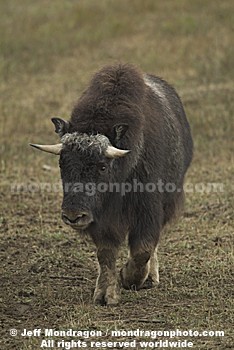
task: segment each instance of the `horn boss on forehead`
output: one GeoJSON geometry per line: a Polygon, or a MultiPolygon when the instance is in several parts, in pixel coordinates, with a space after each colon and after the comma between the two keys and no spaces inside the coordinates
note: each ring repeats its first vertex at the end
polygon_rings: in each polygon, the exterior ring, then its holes
{"type": "Polygon", "coordinates": [[[85,134],[80,134],[76,132],[70,134],[69,133],[65,134],[61,139],[64,146],[65,147],[71,147],[71,149],[90,150],[98,150],[99,153],[103,153],[107,158],[116,158],[123,157],[128,153],[131,151],[127,150],[122,150],[112,146],[108,137],[102,134],[98,134],[90,135],[83,133],[85,134]]]}
{"type": "Polygon", "coordinates": [[[62,148],[63,144],[66,148],[66,145],[72,146],[76,148],[84,149],[89,148],[98,148],[100,151],[103,150],[104,154],[107,158],[118,158],[123,157],[129,153],[129,150],[125,150],[119,149],[111,145],[110,141],[106,136],[98,134],[99,135],[94,135],[80,134],[75,132],[71,134],[65,134],[62,138],[62,143],[57,144],[53,145],[49,145],[29,144],[33,147],[46,152],[58,155],[61,153],[62,148]]]}

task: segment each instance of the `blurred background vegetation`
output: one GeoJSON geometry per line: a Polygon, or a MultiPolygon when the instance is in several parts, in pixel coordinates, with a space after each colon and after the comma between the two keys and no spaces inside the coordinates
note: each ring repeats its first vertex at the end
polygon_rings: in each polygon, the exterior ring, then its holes
{"type": "Polygon", "coordinates": [[[52,130],[49,117],[55,115],[69,116],[73,103],[87,84],[92,74],[105,64],[116,62],[130,62],[140,66],[142,70],[162,76],[176,87],[186,103],[188,100],[187,113],[193,128],[195,142],[201,151],[215,153],[220,152],[222,144],[227,142],[227,135],[231,136],[229,112],[233,114],[233,99],[226,96],[226,90],[233,90],[234,70],[233,66],[234,48],[233,41],[234,19],[234,3],[230,0],[218,1],[198,0],[189,2],[185,0],[174,1],[136,0],[129,1],[121,0],[72,0],[66,1],[44,0],[37,1],[25,0],[0,0],[1,17],[0,26],[0,92],[2,100],[1,107],[1,148],[5,167],[12,156],[18,156],[22,162],[19,150],[30,158],[29,151],[26,146],[27,141],[53,141],[52,130]],[[228,103],[221,103],[225,97],[228,103]]]}
{"type": "MultiPolygon", "coordinates": [[[[94,328],[129,327],[128,319],[136,319],[131,324],[132,329],[147,326],[140,318],[148,319],[147,327],[154,329],[153,318],[163,319],[165,329],[181,328],[224,329],[227,335],[225,339],[201,339],[199,349],[229,349],[233,344],[228,335],[232,331],[233,317],[231,310],[233,283],[231,268],[233,261],[233,234],[234,120],[234,44],[234,2],[230,0],[169,0],[165,1],[157,0],[0,0],[0,160],[0,221],[1,247],[0,254],[3,270],[0,286],[2,290],[5,328],[9,329],[18,324],[24,327],[44,327],[47,323],[51,327],[77,327],[78,321],[80,329],[94,328]],[[123,292],[122,306],[112,311],[92,307],[90,290],[93,286],[96,275],[93,248],[81,241],[77,234],[59,222],[60,213],[61,193],[12,193],[9,186],[16,182],[56,182],[60,180],[56,157],[29,148],[28,143],[52,143],[58,140],[50,119],[53,115],[69,118],[73,104],[87,85],[93,73],[105,65],[117,62],[128,62],[138,65],[143,71],[159,75],[174,85],[182,99],[191,125],[195,146],[194,159],[186,180],[193,183],[219,182],[223,184],[224,192],[198,193],[187,193],[185,216],[162,239],[160,253],[161,283],[156,291],[123,292]],[[73,280],[50,280],[49,275],[73,275],[73,280]]],[[[35,349],[36,340],[25,340],[25,347],[17,345],[14,339],[9,349],[35,349]]],[[[7,348],[9,338],[7,334],[3,348],[7,348]]]]}

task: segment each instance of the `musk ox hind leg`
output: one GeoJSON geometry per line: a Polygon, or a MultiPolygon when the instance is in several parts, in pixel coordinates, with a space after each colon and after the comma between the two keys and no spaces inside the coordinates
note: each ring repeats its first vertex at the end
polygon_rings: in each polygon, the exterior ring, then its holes
{"type": "Polygon", "coordinates": [[[120,298],[120,287],[118,277],[116,271],[116,261],[118,253],[118,249],[114,247],[109,248],[107,247],[98,247],[97,252],[97,257],[99,265],[99,275],[97,279],[93,298],[95,304],[106,305],[118,305],[120,298]]]}

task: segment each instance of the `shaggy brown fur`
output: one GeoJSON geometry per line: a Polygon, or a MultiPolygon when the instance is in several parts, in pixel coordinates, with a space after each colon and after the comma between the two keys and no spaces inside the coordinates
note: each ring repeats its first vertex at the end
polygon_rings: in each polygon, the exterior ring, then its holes
{"type": "Polygon", "coordinates": [[[115,265],[119,247],[128,234],[130,253],[129,259],[121,272],[122,285],[126,288],[142,288],[149,280],[153,286],[158,282],[158,266],[156,250],[160,234],[164,226],[174,215],[183,198],[183,183],[185,174],[192,158],[192,141],[189,125],[181,101],[174,89],[160,78],[142,73],[132,65],[116,65],[105,67],[93,77],[87,89],[80,98],[74,108],[69,123],[57,118],[52,119],[60,136],[69,133],[66,137],[70,138],[70,145],[63,139],[63,147],[60,158],[61,174],[64,186],[68,183],[72,184],[68,191],[64,191],[63,209],[65,222],[82,232],[90,235],[97,247],[97,253],[100,269],[94,296],[95,303],[117,304],[119,300],[119,287],[115,265]],[[91,182],[95,184],[126,183],[133,184],[134,180],[144,185],[162,183],[153,191],[130,191],[124,194],[117,191],[108,191],[90,196],[85,193],[77,193],[74,189],[77,182],[84,184],[91,182]],[[132,151],[123,158],[109,159],[105,157],[105,148],[109,145],[132,151]],[[81,147],[75,147],[81,138],[84,144],[90,144],[89,152],[81,147]],[[92,144],[92,138],[96,139],[95,148],[92,144]],[[171,191],[170,183],[174,185],[174,191],[171,191]],[[94,135],[105,135],[100,139],[94,135]]]}

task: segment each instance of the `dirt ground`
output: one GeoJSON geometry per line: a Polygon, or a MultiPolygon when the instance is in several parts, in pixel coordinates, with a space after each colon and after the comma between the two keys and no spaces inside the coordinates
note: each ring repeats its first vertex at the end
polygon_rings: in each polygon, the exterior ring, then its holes
{"type": "MultiPolygon", "coordinates": [[[[42,348],[42,339],[82,340],[90,350],[92,341],[137,341],[135,348],[149,349],[157,346],[140,347],[140,340],[157,342],[169,338],[121,335],[114,337],[111,331],[122,330],[166,331],[178,329],[182,331],[224,331],[225,336],[176,336],[173,340],[186,340],[194,343],[193,349],[233,349],[234,340],[233,335],[233,249],[234,217],[233,213],[234,141],[234,72],[233,63],[234,53],[233,38],[234,6],[232,1],[172,1],[134,0],[130,2],[113,0],[49,1],[10,0],[0,2],[0,67],[1,71],[0,92],[1,97],[0,128],[1,145],[0,184],[0,254],[1,350],[36,350],[42,348]],[[104,65],[116,61],[136,63],[145,71],[157,74],[172,82],[181,96],[191,125],[195,146],[194,160],[186,179],[187,189],[185,210],[178,222],[170,226],[161,238],[159,253],[160,265],[160,285],[155,289],[136,291],[123,291],[120,305],[116,307],[99,307],[92,304],[97,268],[94,245],[63,224],[60,215],[62,193],[58,190],[60,178],[57,156],[41,153],[28,148],[28,142],[51,143],[58,141],[49,117],[57,115],[68,119],[73,104],[95,71],[104,65]],[[42,334],[46,328],[60,330],[101,331],[103,335],[71,337],[46,337],[42,334]],[[42,329],[41,336],[20,336],[24,330],[42,329]],[[41,184],[53,186],[53,190],[38,188],[41,184]],[[17,335],[11,335],[12,329],[17,330],[17,335]]],[[[118,268],[126,261],[127,251],[125,246],[120,254],[118,268]]],[[[55,344],[51,349],[67,348],[55,344]]],[[[118,343],[114,348],[128,348],[118,343]]],[[[92,348],[102,348],[97,344],[92,348]]]]}

